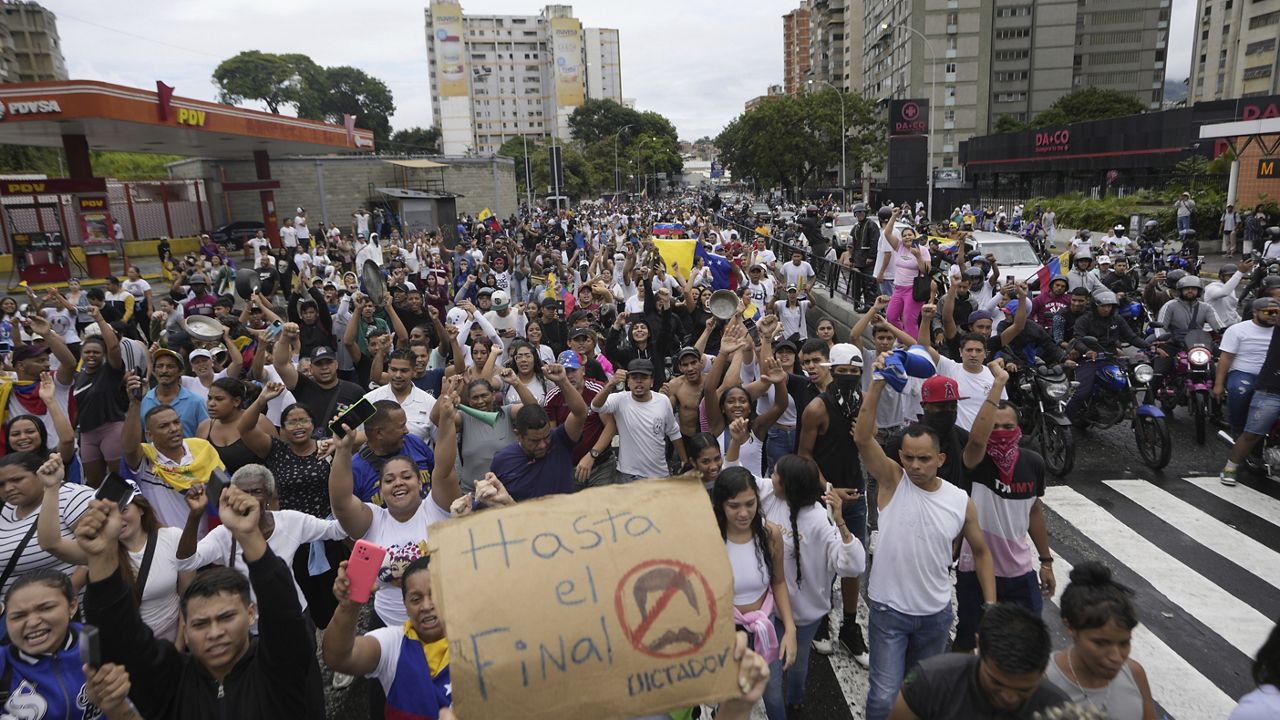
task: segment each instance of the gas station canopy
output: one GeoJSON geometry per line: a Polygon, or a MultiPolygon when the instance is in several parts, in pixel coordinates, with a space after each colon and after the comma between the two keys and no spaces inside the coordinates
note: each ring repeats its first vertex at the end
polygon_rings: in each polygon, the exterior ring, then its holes
{"type": "Polygon", "coordinates": [[[246,158],[258,151],[268,151],[272,156],[345,152],[373,152],[374,144],[371,131],[355,128],[353,118],[343,126],[175,96],[172,89],[157,82],[157,92],[92,81],[73,80],[0,85],[0,144],[64,147],[63,136],[83,136],[91,150],[117,150],[221,158],[246,158]]]}

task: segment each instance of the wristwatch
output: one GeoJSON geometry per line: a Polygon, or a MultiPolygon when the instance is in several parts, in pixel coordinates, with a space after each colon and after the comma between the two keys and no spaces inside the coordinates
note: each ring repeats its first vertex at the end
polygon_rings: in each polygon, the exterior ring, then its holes
{"type": "Polygon", "coordinates": [[[603,452],[594,448],[591,448],[589,451],[590,456],[594,459],[597,459],[600,455],[603,452]]]}

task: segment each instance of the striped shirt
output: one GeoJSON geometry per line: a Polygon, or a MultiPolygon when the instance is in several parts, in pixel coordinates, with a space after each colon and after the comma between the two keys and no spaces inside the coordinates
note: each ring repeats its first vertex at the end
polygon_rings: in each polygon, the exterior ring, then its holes
{"type": "MultiPolygon", "coordinates": [[[[17,519],[15,508],[5,505],[0,511],[0,568],[7,566],[12,555],[16,552],[32,526],[37,522],[39,513],[38,509],[22,519],[17,519]]],[[[69,574],[75,566],[63,562],[41,548],[34,534],[23,550],[13,572],[0,590],[0,594],[6,593],[11,585],[25,573],[40,569],[52,569],[69,574]]],[[[62,537],[69,539],[73,538],[73,527],[86,510],[88,504],[93,498],[94,490],[88,486],[68,484],[63,484],[60,489],[60,528],[62,537]]]]}

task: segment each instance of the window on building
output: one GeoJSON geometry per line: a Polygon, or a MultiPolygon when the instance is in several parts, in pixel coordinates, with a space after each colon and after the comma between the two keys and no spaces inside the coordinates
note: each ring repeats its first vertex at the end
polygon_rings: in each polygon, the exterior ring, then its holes
{"type": "Polygon", "coordinates": [[[1207,29],[1202,31],[1201,36],[1201,40],[1204,41],[1208,41],[1209,32],[1207,29]]]}
{"type": "Polygon", "coordinates": [[[1256,16],[1251,19],[1249,23],[1249,28],[1251,30],[1280,23],[1280,11],[1277,11],[1256,16]]]}
{"type": "Polygon", "coordinates": [[[1245,55],[1250,55],[1273,52],[1276,48],[1276,38],[1271,38],[1266,40],[1250,43],[1246,48],[1245,55]]]}
{"type": "Polygon", "coordinates": [[[948,36],[946,39],[946,48],[949,50],[957,50],[958,46],[958,40],[956,36],[948,36]]]}
{"type": "Polygon", "coordinates": [[[1019,39],[1028,38],[1030,35],[1030,29],[1026,28],[1018,28],[1014,29],[1005,29],[997,30],[995,34],[997,39],[1019,39]]]}
{"type": "Polygon", "coordinates": [[[947,168],[953,167],[953,156],[947,155],[942,158],[942,167],[947,168]]]}
{"type": "Polygon", "coordinates": [[[1226,0],[1225,4],[1224,5],[1224,10],[1228,10],[1232,9],[1233,5],[1233,0],[1226,0]]]}
{"type": "Polygon", "coordinates": [[[958,24],[958,12],[947,12],[947,25],[953,26],[958,24]]]}
{"type": "Polygon", "coordinates": [[[1251,80],[1271,77],[1272,73],[1272,67],[1270,64],[1245,69],[1243,75],[1243,79],[1247,81],[1251,80]]]}
{"type": "Polygon", "coordinates": [[[955,74],[957,67],[957,63],[951,62],[947,62],[944,67],[944,72],[950,74],[955,74]]]}
{"type": "Polygon", "coordinates": [[[1229,36],[1231,27],[1229,24],[1222,27],[1222,36],[1229,36]]]}
{"type": "Polygon", "coordinates": [[[954,122],[956,114],[955,110],[949,109],[944,111],[944,121],[954,122]]]}

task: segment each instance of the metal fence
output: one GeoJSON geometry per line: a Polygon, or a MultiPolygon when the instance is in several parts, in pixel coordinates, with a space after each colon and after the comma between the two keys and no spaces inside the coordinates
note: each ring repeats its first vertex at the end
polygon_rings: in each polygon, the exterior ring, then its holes
{"type": "MultiPolygon", "coordinates": [[[[813,253],[812,248],[804,244],[787,242],[780,238],[757,232],[754,227],[747,226],[722,216],[720,221],[734,227],[742,234],[765,239],[767,245],[781,263],[789,260],[793,252],[798,251],[804,255],[814,270],[818,282],[826,287],[829,297],[840,297],[857,306],[861,305],[857,292],[870,283],[874,286],[875,280],[873,276],[846,265],[820,257],[813,253]],[[862,280],[861,287],[858,279],[862,280]]],[[[872,294],[879,293],[868,291],[872,294]]]]}
{"type": "MultiPolygon", "coordinates": [[[[122,226],[123,241],[156,239],[160,237],[182,237],[207,232],[211,224],[210,211],[203,180],[187,180],[124,182],[108,181],[107,186],[111,217],[122,226]]],[[[74,203],[74,195],[11,196],[0,199],[0,252],[12,252],[10,238],[17,233],[62,233],[70,246],[82,245],[83,233],[74,203]]]]}

